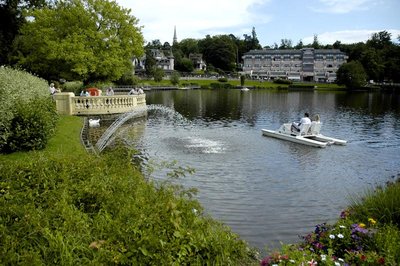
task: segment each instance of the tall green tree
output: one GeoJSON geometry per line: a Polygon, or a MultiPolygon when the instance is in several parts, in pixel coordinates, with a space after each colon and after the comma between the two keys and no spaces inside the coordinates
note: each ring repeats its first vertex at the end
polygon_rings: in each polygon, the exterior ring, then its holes
{"type": "Polygon", "coordinates": [[[281,46],[280,44],[279,49],[291,49],[293,48],[292,43],[293,42],[289,39],[281,39],[281,46]]]}
{"type": "Polygon", "coordinates": [[[156,59],[154,57],[151,49],[147,49],[146,51],[146,55],[145,66],[146,75],[152,77],[154,73],[156,66],[156,59]]]}
{"type": "Polygon", "coordinates": [[[162,45],[160,40],[158,39],[154,40],[150,41],[152,42],[147,43],[146,48],[145,46],[146,50],[149,49],[162,49],[163,47],[163,45],[162,45]]]}
{"type": "Polygon", "coordinates": [[[177,60],[175,65],[175,69],[182,72],[186,72],[189,73],[193,71],[194,70],[194,66],[192,61],[189,58],[185,57],[178,60],[177,60]]]}
{"type": "Polygon", "coordinates": [[[304,48],[304,45],[302,40],[300,39],[299,41],[294,48],[296,49],[300,49],[304,48]]]}
{"type": "Polygon", "coordinates": [[[154,71],[153,75],[154,81],[158,82],[162,81],[162,80],[164,77],[165,73],[163,69],[156,67],[154,70],[154,71]]]}
{"type": "Polygon", "coordinates": [[[350,90],[359,88],[363,87],[366,83],[366,80],[367,76],[364,69],[363,65],[358,61],[353,61],[344,64],[338,69],[337,74],[337,83],[340,85],[344,85],[350,90]]]}
{"type": "Polygon", "coordinates": [[[117,80],[132,67],[131,61],[133,57],[139,57],[143,52],[143,38],[137,19],[130,14],[130,10],[119,7],[115,1],[103,0],[67,0],[65,1],[57,1],[53,8],[45,8],[33,10],[28,14],[31,19],[24,24],[21,29],[21,35],[16,39],[14,59],[16,63],[28,70],[48,79],[60,78],[71,79],[79,79],[87,83],[100,80],[117,80]]]}
{"type": "Polygon", "coordinates": [[[318,39],[318,35],[315,34],[313,39],[313,43],[311,45],[312,48],[316,49],[320,49],[320,44],[318,39]]]}
{"type": "Polygon", "coordinates": [[[362,64],[365,70],[369,80],[380,81],[384,80],[384,69],[385,67],[384,62],[384,58],[380,55],[380,51],[371,48],[367,48],[363,53],[360,59],[360,61],[362,64]]]}
{"type": "Polygon", "coordinates": [[[247,51],[259,49],[263,48],[262,47],[259,42],[255,29],[253,26],[251,35],[244,34],[244,43],[247,51]]]}
{"type": "Polygon", "coordinates": [[[183,39],[178,45],[179,48],[182,52],[184,56],[188,58],[190,54],[197,53],[199,53],[198,40],[190,38],[186,38],[188,39],[183,39]]]}
{"type": "Polygon", "coordinates": [[[24,11],[31,9],[37,8],[41,8],[50,4],[53,1],[39,0],[1,0],[0,3],[0,65],[9,64],[9,55],[12,50],[12,44],[15,38],[18,34],[20,28],[25,22],[24,11]]]}
{"type": "Polygon", "coordinates": [[[236,56],[237,48],[235,44],[229,35],[219,35],[211,37],[207,34],[206,38],[199,41],[199,45],[200,51],[203,55],[203,57],[207,63],[212,65],[214,67],[224,71],[233,71],[236,65],[235,60],[236,62],[236,56]]]}
{"type": "Polygon", "coordinates": [[[391,33],[390,33],[386,31],[380,31],[382,32],[373,33],[371,37],[367,42],[367,46],[377,49],[382,49],[392,44],[391,37],[391,33]]]}

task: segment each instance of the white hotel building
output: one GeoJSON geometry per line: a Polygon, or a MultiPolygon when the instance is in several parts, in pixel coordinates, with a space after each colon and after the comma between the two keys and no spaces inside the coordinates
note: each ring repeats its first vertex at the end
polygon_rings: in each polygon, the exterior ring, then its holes
{"type": "Polygon", "coordinates": [[[243,72],[249,75],[253,78],[262,79],[275,79],[279,78],[297,81],[335,82],[336,78],[336,73],[340,66],[345,63],[348,58],[346,54],[337,49],[324,49],[304,48],[300,50],[289,49],[285,50],[273,49],[251,50],[243,55],[243,72]]]}

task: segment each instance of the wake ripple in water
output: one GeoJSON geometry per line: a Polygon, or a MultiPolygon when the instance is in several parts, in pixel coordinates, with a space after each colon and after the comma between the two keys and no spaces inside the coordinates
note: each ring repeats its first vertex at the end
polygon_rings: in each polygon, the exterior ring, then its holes
{"type": "Polygon", "coordinates": [[[174,150],[180,150],[185,153],[200,154],[220,154],[225,153],[226,148],[223,142],[209,139],[204,137],[195,137],[189,136],[191,137],[185,137],[179,138],[175,137],[167,138],[166,141],[170,147],[174,150]]]}
{"type": "Polygon", "coordinates": [[[225,149],[222,142],[211,140],[198,137],[188,137],[183,140],[184,142],[184,147],[187,148],[189,152],[202,153],[210,154],[213,153],[223,153],[225,149]]]}

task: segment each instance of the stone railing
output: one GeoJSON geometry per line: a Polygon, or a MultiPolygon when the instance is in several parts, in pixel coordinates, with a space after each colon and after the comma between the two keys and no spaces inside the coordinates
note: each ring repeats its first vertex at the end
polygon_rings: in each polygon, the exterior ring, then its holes
{"type": "Polygon", "coordinates": [[[75,96],[74,93],[57,93],[53,96],[56,102],[56,106],[58,114],[75,115],[91,115],[110,114],[123,113],[131,111],[138,107],[146,106],[146,101],[145,94],[135,95],[125,95],[103,96],[88,96],[90,97],[75,96]]]}

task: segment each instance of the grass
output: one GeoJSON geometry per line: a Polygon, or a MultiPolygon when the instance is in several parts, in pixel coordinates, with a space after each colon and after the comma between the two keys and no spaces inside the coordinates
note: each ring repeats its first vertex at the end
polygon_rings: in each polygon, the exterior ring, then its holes
{"type": "Polygon", "coordinates": [[[82,126],[83,120],[81,117],[73,116],[61,116],[58,122],[56,131],[53,137],[51,137],[45,149],[39,151],[21,152],[17,152],[6,155],[0,154],[0,160],[5,161],[15,161],[17,160],[22,161],[33,156],[36,156],[36,154],[44,154],[50,158],[64,156],[86,155],[86,151],[82,145],[80,141],[80,131],[82,126]]]}
{"type": "MultiPolygon", "coordinates": [[[[216,83],[229,84],[233,86],[240,86],[240,80],[229,80],[226,82],[220,82],[216,79],[212,80],[213,79],[190,79],[180,78],[180,86],[188,85],[192,84],[194,85],[210,87],[210,83],[216,83]]],[[[268,81],[263,81],[261,82],[257,80],[246,80],[244,86],[251,87],[269,89],[287,89],[289,85],[283,84],[278,84],[268,81]]],[[[322,83],[300,83],[295,83],[295,84],[308,86],[312,85],[313,86],[317,86],[316,90],[345,90],[345,86],[340,86],[336,84],[322,83]]],[[[144,80],[138,85],[147,86],[145,85],[158,86],[171,86],[170,80],[163,80],[160,82],[156,82],[153,80],[144,80]]]]}

